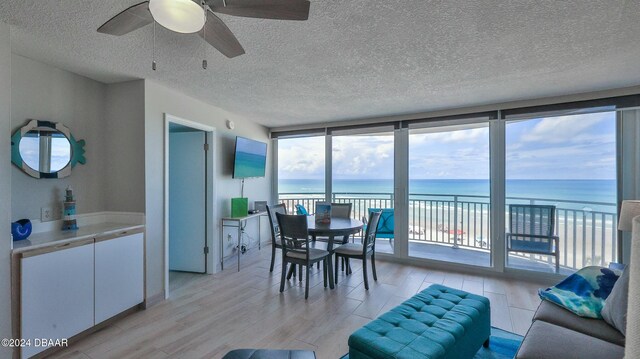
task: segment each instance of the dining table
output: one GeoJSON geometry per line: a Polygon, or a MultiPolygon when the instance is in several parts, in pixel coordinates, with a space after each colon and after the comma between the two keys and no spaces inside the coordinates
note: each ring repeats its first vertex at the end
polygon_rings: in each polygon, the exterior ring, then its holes
{"type": "Polygon", "coordinates": [[[332,261],[335,238],[340,238],[339,244],[341,245],[347,241],[350,235],[359,233],[362,229],[364,225],[362,221],[351,218],[331,218],[329,223],[316,223],[316,217],[313,215],[307,217],[308,234],[313,237],[328,237],[327,251],[330,253],[329,260],[329,274],[330,288],[334,290],[334,284],[333,275],[338,275],[332,273],[332,261]]]}

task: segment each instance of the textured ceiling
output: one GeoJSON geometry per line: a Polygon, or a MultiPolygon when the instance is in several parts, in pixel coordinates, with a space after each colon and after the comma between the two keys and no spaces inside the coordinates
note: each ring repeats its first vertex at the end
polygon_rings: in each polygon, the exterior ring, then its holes
{"type": "Polygon", "coordinates": [[[447,1],[405,0],[312,0],[310,20],[305,22],[261,20],[220,15],[244,46],[248,54],[229,60],[208,46],[196,35],[179,35],[158,27],[157,52],[158,72],[151,71],[152,47],[152,26],[144,28],[119,38],[101,34],[95,31],[105,20],[138,1],[131,0],[74,1],[3,0],[0,4],[0,20],[12,25],[13,52],[108,83],[137,78],[149,78],[269,127],[297,124],[401,114],[583,92],[636,85],[640,84],[640,0],[564,1],[549,0],[521,1],[486,0],[482,1],[456,0],[447,1]],[[205,52],[209,62],[209,71],[200,69],[205,52]]]}

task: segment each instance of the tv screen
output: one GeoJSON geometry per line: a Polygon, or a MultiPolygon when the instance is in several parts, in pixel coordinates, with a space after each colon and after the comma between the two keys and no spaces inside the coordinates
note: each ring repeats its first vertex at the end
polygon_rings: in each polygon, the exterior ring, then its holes
{"type": "Polygon", "coordinates": [[[267,144],[262,142],[257,141],[241,137],[236,138],[234,163],[233,178],[240,178],[261,177],[265,176],[266,157],[267,151],[267,144]]]}

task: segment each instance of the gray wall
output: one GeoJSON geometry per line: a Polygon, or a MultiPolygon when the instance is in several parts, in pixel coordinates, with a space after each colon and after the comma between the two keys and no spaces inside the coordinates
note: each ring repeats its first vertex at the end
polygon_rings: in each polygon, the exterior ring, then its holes
{"type": "MultiPolygon", "coordinates": [[[[620,159],[620,164],[622,180],[621,196],[620,200],[633,199],[640,199],[640,162],[640,110],[625,110],[620,113],[621,121],[621,142],[619,145],[621,149],[620,159]]],[[[630,264],[631,246],[631,232],[622,232],[623,244],[623,254],[622,261],[626,264],[630,264]]]]}
{"type": "MultiPolygon", "coordinates": [[[[164,251],[163,201],[164,197],[164,114],[168,113],[174,116],[216,128],[216,176],[214,180],[217,191],[218,202],[216,205],[218,217],[230,215],[230,198],[240,197],[240,181],[232,179],[232,162],[235,137],[239,135],[268,143],[268,129],[245,119],[239,118],[223,110],[147,80],[145,84],[145,152],[147,247],[147,297],[162,294],[164,287],[164,275],[163,271],[164,251]],[[225,126],[225,119],[230,119],[236,122],[235,131],[228,130],[225,126]]],[[[271,187],[271,161],[268,160],[266,178],[246,180],[245,195],[251,201],[269,199],[271,187]]],[[[252,236],[257,237],[257,223],[250,223],[255,227],[246,229],[252,236]]],[[[217,238],[219,234],[219,221],[216,217],[215,238],[214,243],[218,243],[217,238]]],[[[215,244],[212,250],[214,258],[218,258],[219,247],[215,244]]],[[[266,232],[268,225],[263,225],[263,239],[266,232]]],[[[271,146],[269,146],[269,159],[271,155],[271,146]]]]}
{"type": "Polygon", "coordinates": [[[144,172],[144,80],[138,80],[107,85],[105,110],[106,126],[104,134],[105,140],[105,159],[103,164],[107,180],[104,187],[106,192],[104,209],[108,211],[118,211],[143,213],[145,209],[144,172]]]}
{"type": "Polygon", "coordinates": [[[104,210],[106,180],[102,169],[105,159],[105,140],[104,125],[105,99],[107,92],[107,85],[18,55],[12,54],[11,78],[12,96],[11,133],[25,124],[28,119],[47,120],[61,123],[68,127],[77,140],[84,139],[86,143],[85,149],[86,165],[76,165],[69,177],[61,179],[36,179],[27,175],[15,166],[11,166],[12,220],[17,220],[22,218],[40,219],[40,207],[53,207],[55,219],[60,217],[64,189],[71,184],[76,197],[78,213],[90,213],[104,210]]]}
{"type": "MultiPolygon", "coordinates": [[[[11,192],[10,136],[11,126],[11,56],[10,27],[0,21],[0,151],[0,338],[11,338],[11,301],[10,262],[11,240],[10,236],[11,192]]],[[[11,358],[11,350],[0,346],[0,358],[11,358]]]]}

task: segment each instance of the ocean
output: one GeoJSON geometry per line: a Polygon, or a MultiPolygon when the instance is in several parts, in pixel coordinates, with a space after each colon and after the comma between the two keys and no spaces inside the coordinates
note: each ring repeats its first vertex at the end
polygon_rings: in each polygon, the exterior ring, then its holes
{"type": "MultiPolygon", "coordinates": [[[[587,207],[596,211],[603,210],[608,212],[615,209],[617,194],[615,180],[506,180],[506,187],[507,203],[513,202],[524,203],[513,198],[537,199],[536,204],[553,204],[558,201],[557,207],[576,209],[583,209],[587,207]],[[598,202],[598,204],[588,203],[572,203],[575,202],[598,202]]],[[[425,198],[426,194],[443,196],[448,195],[469,196],[481,196],[488,197],[490,192],[490,180],[461,180],[417,179],[409,182],[409,192],[411,198],[425,198]]],[[[333,191],[337,194],[365,194],[371,197],[380,197],[393,192],[393,180],[360,180],[342,179],[333,181],[333,191]]],[[[320,194],[324,192],[324,180],[310,179],[279,179],[279,194],[320,194]]]]}

